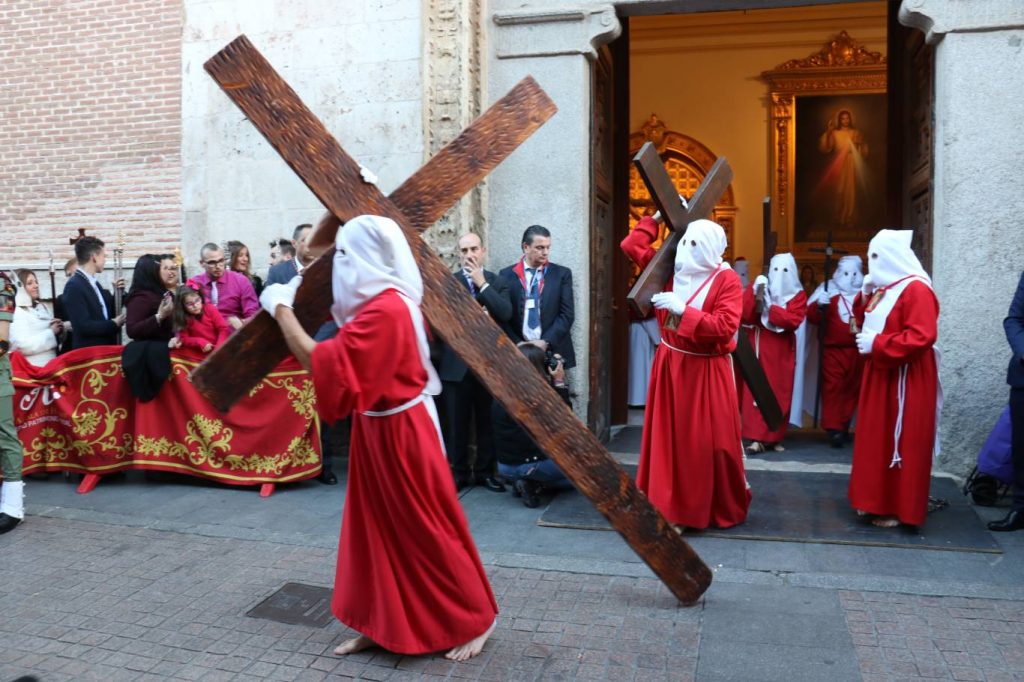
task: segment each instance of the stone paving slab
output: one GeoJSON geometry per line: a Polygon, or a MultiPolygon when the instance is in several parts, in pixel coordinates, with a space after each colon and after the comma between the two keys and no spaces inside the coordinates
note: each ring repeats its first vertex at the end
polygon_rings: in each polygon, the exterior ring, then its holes
{"type": "Polygon", "coordinates": [[[334,551],[228,538],[209,538],[172,532],[35,517],[1,540],[0,570],[7,579],[0,586],[0,679],[9,680],[23,674],[35,674],[42,680],[209,680],[436,679],[524,680],[548,679],[693,680],[696,671],[702,605],[684,609],[656,579],[487,567],[501,609],[496,632],[480,657],[455,665],[439,656],[403,657],[376,650],[338,659],[330,650],[351,632],[335,621],[323,629],[282,624],[243,616],[249,609],[289,580],[329,586],[333,579],[334,551]]]}
{"type": "Polygon", "coordinates": [[[1024,679],[1024,603],[1016,601],[951,597],[934,597],[874,592],[839,591],[840,596],[864,681],[898,679],[946,679],[994,682],[1008,682],[1024,679]]]}

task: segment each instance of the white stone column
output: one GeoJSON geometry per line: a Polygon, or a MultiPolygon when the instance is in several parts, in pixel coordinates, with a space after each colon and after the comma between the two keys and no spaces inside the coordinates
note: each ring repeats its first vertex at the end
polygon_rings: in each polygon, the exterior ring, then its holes
{"type": "Polygon", "coordinates": [[[939,344],[943,351],[940,374],[945,395],[941,434],[943,452],[938,464],[953,473],[966,475],[1008,395],[1005,374],[1010,355],[1002,325],[1024,264],[1024,171],[1020,159],[1024,143],[1024,39],[1024,4],[1018,0],[904,0],[900,10],[900,22],[925,31],[928,42],[935,45],[935,107],[933,276],[940,305],[939,344]]]}
{"type": "Polygon", "coordinates": [[[563,8],[553,0],[536,9],[498,9],[488,16],[490,36],[488,103],[500,98],[524,76],[532,75],[554,101],[559,112],[492,173],[489,180],[488,209],[490,260],[495,271],[520,259],[522,233],[531,224],[541,224],[552,230],[552,261],[573,269],[575,318],[572,333],[578,365],[569,378],[578,397],[573,406],[582,419],[587,415],[590,312],[590,218],[591,76],[589,60],[596,56],[596,47],[617,37],[622,29],[611,4],[584,9],[577,6],[563,8]]]}

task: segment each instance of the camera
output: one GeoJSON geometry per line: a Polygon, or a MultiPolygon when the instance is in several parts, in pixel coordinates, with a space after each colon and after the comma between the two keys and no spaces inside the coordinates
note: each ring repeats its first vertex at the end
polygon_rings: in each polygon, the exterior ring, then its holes
{"type": "Polygon", "coordinates": [[[552,372],[556,370],[561,362],[560,356],[557,356],[550,348],[545,351],[545,366],[552,372]]]}

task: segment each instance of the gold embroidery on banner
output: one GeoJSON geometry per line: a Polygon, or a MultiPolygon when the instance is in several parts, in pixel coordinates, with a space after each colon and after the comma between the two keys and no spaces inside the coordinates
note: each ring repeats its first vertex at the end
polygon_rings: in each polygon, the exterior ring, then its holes
{"type": "Polygon", "coordinates": [[[66,462],[73,459],[87,460],[95,455],[112,456],[119,460],[129,460],[135,447],[132,434],[124,433],[118,438],[114,433],[120,423],[127,419],[127,409],[120,407],[112,408],[108,402],[102,399],[102,393],[109,385],[111,379],[120,373],[120,363],[107,361],[105,368],[97,362],[86,371],[81,380],[79,401],[71,415],[73,438],[58,434],[53,427],[44,427],[36,438],[24,448],[24,456],[30,462],[44,464],[66,462]]]}
{"type": "Polygon", "coordinates": [[[279,475],[288,467],[316,464],[320,459],[308,437],[298,436],[293,438],[285,453],[262,455],[258,453],[244,454],[230,454],[233,433],[230,428],[225,428],[221,420],[194,414],[186,426],[187,434],[184,444],[170,441],[167,437],[154,438],[140,435],[137,444],[138,454],[173,458],[188,462],[195,466],[209,466],[216,469],[226,468],[230,470],[279,475]]]}

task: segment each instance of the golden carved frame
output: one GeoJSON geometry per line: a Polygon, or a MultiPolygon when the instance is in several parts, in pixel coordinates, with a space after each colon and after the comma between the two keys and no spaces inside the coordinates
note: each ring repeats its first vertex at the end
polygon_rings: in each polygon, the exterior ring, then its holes
{"type": "MultiPolygon", "coordinates": [[[[809,249],[825,247],[823,242],[794,242],[794,203],[796,97],[844,94],[884,94],[887,89],[887,72],[886,57],[878,52],[871,52],[843,31],[826,43],[821,50],[804,59],[792,59],[760,75],[768,83],[770,98],[770,115],[769,119],[771,147],[770,160],[773,225],[778,235],[778,251],[791,251],[799,263],[811,265],[820,279],[817,263],[822,257],[809,249]]],[[[862,255],[866,252],[867,242],[836,242],[834,246],[862,255]]]]}

